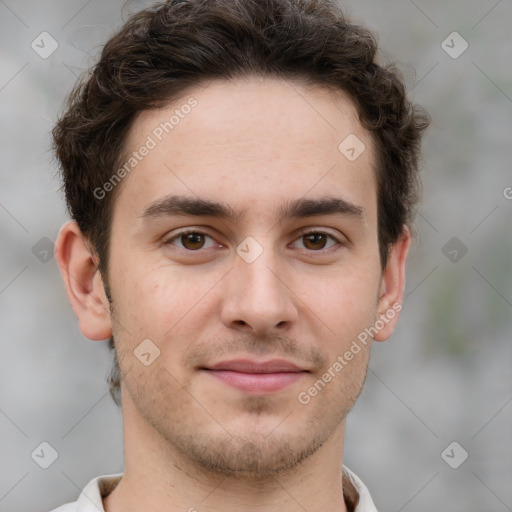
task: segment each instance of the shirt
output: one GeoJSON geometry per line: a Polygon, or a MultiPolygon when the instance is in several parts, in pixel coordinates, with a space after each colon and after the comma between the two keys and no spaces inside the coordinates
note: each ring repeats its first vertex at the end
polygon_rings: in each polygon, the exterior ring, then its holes
{"type": "MultiPolygon", "coordinates": [[[[83,490],[76,502],[67,503],[50,512],[105,512],[102,500],[110,494],[119,482],[123,474],[119,473],[97,477],[90,481],[83,490]]],[[[344,496],[349,512],[378,512],[374,504],[367,488],[356,474],[343,465],[343,488],[344,496]]]]}

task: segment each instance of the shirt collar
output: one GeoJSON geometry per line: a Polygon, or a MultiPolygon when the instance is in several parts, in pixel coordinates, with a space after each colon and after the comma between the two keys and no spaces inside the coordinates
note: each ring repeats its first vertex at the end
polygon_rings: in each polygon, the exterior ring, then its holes
{"type": "Polygon", "coordinates": [[[119,482],[124,473],[118,473],[116,474],[106,475],[97,477],[90,481],[85,488],[84,488],[77,501],[76,512],[105,512],[104,509],[102,499],[112,492],[112,491],[119,482]]]}
{"type": "Polygon", "coordinates": [[[343,492],[346,503],[352,507],[353,512],[378,512],[374,504],[368,489],[367,488],[360,478],[347,467],[343,465],[343,472],[342,476],[343,482],[343,492]]]}
{"type": "MultiPolygon", "coordinates": [[[[76,512],[105,512],[104,509],[102,499],[112,492],[122,477],[123,473],[99,476],[89,482],[82,492],[77,502],[76,512]]],[[[358,476],[345,466],[343,466],[343,488],[345,499],[351,508],[353,512],[378,512],[374,504],[367,488],[358,476]]]]}

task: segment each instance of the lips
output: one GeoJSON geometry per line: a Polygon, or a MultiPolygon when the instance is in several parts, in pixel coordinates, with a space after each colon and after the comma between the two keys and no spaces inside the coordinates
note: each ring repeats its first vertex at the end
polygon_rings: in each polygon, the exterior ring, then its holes
{"type": "Polygon", "coordinates": [[[215,370],[222,370],[256,374],[300,372],[304,371],[296,365],[288,361],[280,359],[275,359],[264,362],[259,362],[246,359],[237,359],[239,360],[223,361],[208,367],[208,369],[215,370]]]}
{"type": "Polygon", "coordinates": [[[238,360],[223,361],[207,367],[201,368],[205,373],[229,386],[234,387],[247,393],[254,394],[268,394],[277,392],[291,385],[301,379],[309,371],[299,367],[292,362],[281,359],[274,359],[269,361],[261,362],[245,359],[236,359],[238,360]]]}

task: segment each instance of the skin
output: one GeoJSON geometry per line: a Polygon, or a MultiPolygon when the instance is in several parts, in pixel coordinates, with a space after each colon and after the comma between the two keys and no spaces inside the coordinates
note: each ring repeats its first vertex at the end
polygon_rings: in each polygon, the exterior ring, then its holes
{"type": "MultiPolygon", "coordinates": [[[[373,148],[369,133],[361,127],[352,101],[342,93],[275,79],[249,78],[233,82],[217,81],[196,87],[163,110],[143,112],[134,122],[127,141],[128,153],[140,147],[152,131],[192,95],[199,104],[122,180],[114,206],[108,280],[113,303],[111,312],[94,252],[73,221],[62,226],[55,253],[82,333],[91,340],[104,340],[114,334],[122,375],[122,407],[124,419],[125,470],[123,479],[105,502],[106,512],[209,510],[271,510],[346,511],[341,479],[346,416],[362,390],[372,343],[363,348],[308,404],[299,403],[297,395],[312,386],[361,333],[402,300],[410,235],[407,227],[391,250],[385,270],[380,267],[377,233],[377,205],[373,148]],[[290,386],[270,394],[247,393],[222,382],[198,368],[238,357],[261,361],[281,357],[308,371],[290,386]],[[170,193],[225,203],[244,214],[235,221],[211,217],[173,216],[146,219],[141,215],[150,204],[170,193]],[[331,214],[282,219],[277,210],[290,200],[339,197],[361,208],[363,215],[331,214]],[[352,163],[337,148],[349,134],[355,134],[367,149],[352,163]],[[151,339],[161,354],[147,367],[133,353],[144,339],[151,339]],[[254,237],[263,252],[249,264],[235,250],[246,237],[254,237]],[[208,235],[188,241],[175,236],[187,227],[208,235]],[[324,232],[317,241],[303,232],[324,232]]],[[[374,341],[384,341],[393,333],[398,313],[374,336],[374,341]]]]}

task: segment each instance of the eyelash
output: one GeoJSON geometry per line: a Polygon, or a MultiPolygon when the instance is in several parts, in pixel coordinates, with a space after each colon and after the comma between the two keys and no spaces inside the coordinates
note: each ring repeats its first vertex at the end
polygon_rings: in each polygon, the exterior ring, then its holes
{"type": "MultiPolygon", "coordinates": [[[[196,234],[203,235],[212,239],[214,239],[210,235],[202,231],[195,229],[187,229],[189,230],[184,230],[174,235],[166,241],[165,240],[164,245],[174,245],[171,243],[175,240],[179,239],[183,236],[190,234],[196,234]]],[[[346,246],[347,242],[340,240],[333,235],[327,232],[319,230],[303,231],[298,235],[297,240],[304,237],[309,235],[320,234],[325,235],[339,245],[346,246]]],[[[308,252],[315,253],[323,253],[327,252],[329,248],[328,249],[310,250],[304,249],[308,252]]],[[[178,248],[191,253],[200,252],[205,249],[190,250],[182,247],[178,247],[178,248]]]]}

